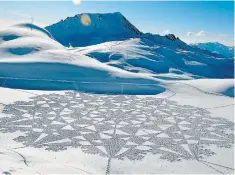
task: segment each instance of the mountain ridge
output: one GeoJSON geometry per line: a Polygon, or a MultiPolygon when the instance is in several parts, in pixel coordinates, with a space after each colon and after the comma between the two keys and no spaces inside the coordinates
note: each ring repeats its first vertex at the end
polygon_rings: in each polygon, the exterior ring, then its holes
{"type": "Polygon", "coordinates": [[[137,36],[143,34],[133,25],[119,12],[109,13],[104,14],[98,13],[86,13],[78,14],[72,17],[67,17],[67,18],[49,26],[45,27],[55,38],[59,42],[65,46],[70,46],[70,45],[74,47],[91,45],[101,43],[107,41],[114,40],[122,38],[124,39],[137,36]],[[84,14],[88,15],[91,21],[90,25],[83,25],[81,19],[84,14]],[[61,35],[61,30],[63,32],[61,35]]]}
{"type": "Polygon", "coordinates": [[[168,34],[163,36],[158,34],[146,33],[142,32],[131,23],[124,15],[119,12],[112,13],[85,13],[77,14],[72,17],[68,17],[57,22],[44,28],[49,31],[56,40],[63,45],[67,47],[82,47],[89,46],[111,41],[123,41],[132,38],[137,38],[146,39],[155,44],[159,44],[168,47],[177,48],[202,52],[207,54],[211,54],[216,57],[225,57],[222,54],[214,52],[214,53],[209,50],[199,48],[192,45],[187,44],[178,37],[173,34],[168,34]],[[89,25],[82,24],[82,16],[87,15],[89,19],[89,25]]]}
{"type": "Polygon", "coordinates": [[[145,33],[142,32],[133,25],[124,15],[119,12],[115,12],[113,13],[85,13],[77,14],[72,17],[68,17],[65,19],[51,25],[45,27],[54,37],[60,43],[65,46],[81,47],[86,46],[103,43],[103,42],[124,40],[132,38],[145,38],[153,41],[154,42],[160,42],[164,45],[171,46],[173,41],[177,46],[186,47],[187,44],[181,40],[173,34],[169,34],[162,36],[157,34],[145,33]],[[91,22],[91,24],[86,26],[82,24],[81,19],[82,15],[89,15],[91,22]],[[63,31],[63,33],[60,32],[63,31]]]}
{"type": "Polygon", "coordinates": [[[224,56],[228,58],[233,58],[234,56],[234,46],[227,46],[221,43],[217,42],[203,42],[205,43],[201,43],[189,44],[192,46],[197,47],[201,49],[210,51],[210,52],[219,54],[224,56]]]}

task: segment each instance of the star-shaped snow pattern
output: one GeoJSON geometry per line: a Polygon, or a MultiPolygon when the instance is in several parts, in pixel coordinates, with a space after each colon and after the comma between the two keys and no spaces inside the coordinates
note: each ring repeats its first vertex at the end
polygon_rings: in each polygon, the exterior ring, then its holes
{"type": "Polygon", "coordinates": [[[8,132],[22,131],[25,135],[15,138],[15,140],[22,143],[26,146],[39,147],[43,147],[49,150],[57,151],[66,149],[69,147],[79,147],[86,153],[99,155],[111,158],[122,159],[127,158],[131,160],[141,160],[146,154],[159,154],[161,159],[165,159],[169,161],[179,161],[183,159],[195,159],[199,160],[212,155],[215,153],[210,145],[221,147],[229,148],[233,146],[234,138],[233,132],[234,128],[234,123],[222,118],[211,117],[207,110],[187,105],[180,105],[175,102],[170,100],[152,97],[143,97],[123,95],[101,95],[71,92],[67,92],[63,95],[56,94],[42,95],[38,95],[31,98],[29,102],[23,101],[18,101],[5,107],[3,111],[4,116],[0,118],[0,132],[10,133],[8,132]]]}

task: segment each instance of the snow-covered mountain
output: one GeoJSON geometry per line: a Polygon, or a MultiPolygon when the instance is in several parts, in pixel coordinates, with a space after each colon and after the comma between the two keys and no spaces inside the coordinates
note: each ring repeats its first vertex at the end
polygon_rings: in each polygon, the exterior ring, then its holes
{"type": "Polygon", "coordinates": [[[142,72],[156,75],[174,73],[177,77],[186,78],[184,77],[197,78],[201,77],[214,78],[224,78],[233,77],[233,61],[225,59],[222,55],[188,45],[172,34],[170,34],[163,36],[146,33],[141,32],[120,13],[109,13],[107,14],[86,14],[90,18],[89,25],[82,24],[82,16],[85,14],[79,14],[73,17],[70,17],[46,28],[58,42],[65,46],[82,47],[90,46],[91,47],[74,49],[77,53],[81,51],[86,55],[112,66],[125,70],[133,72],[142,72]]]}
{"type": "Polygon", "coordinates": [[[70,46],[70,45],[74,47],[91,45],[105,42],[106,41],[110,41],[126,39],[132,37],[136,37],[142,34],[135,26],[133,26],[121,13],[117,12],[116,13],[98,14],[86,14],[89,16],[90,24],[86,25],[82,24],[81,20],[82,14],[75,15],[74,17],[69,17],[57,23],[47,27],[46,28],[55,38],[59,42],[65,46],[70,46]]]}
{"type": "MultiPolygon", "coordinates": [[[[78,15],[60,22],[44,29],[32,24],[20,24],[0,31],[0,84],[9,87],[35,89],[74,89],[74,82],[81,89],[86,91],[99,93],[118,93],[123,92],[121,89],[124,83],[129,83],[125,93],[132,94],[154,94],[162,92],[167,88],[166,84],[174,80],[188,80],[204,78],[234,78],[233,70],[234,71],[233,59],[228,59],[218,54],[188,45],[172,34],[164,36],[155,35],[148,33],[144,34],[137,29],[124,17],[119,13],[112,14],[88,14],[90,17],[90,25],[83,25],[81,22],[82,15],[78,15]],[[52,81],[60,81],[67,82],[66,86],[64,87],[52,81]],[[14,77],[14,80],[5,82],[4,77],[9,78],[14,77]],[[30,80],[38,80],[32,84],[28,82],[30,80]],[[104,89],[102,82],[107,84],[104,89]],[[68,46],[81,46],[79,47],[66,47],[68,46]],[[93,43],[99,43],[101,44],[90,45],[93,43]],[[19,82],[15,83],[16,78],[19,82]],[[27,83],[21,80],[27,80],[27,83]]],[[[227,88],[233,88],[230,83],[227,88]]]]}
{"type": "Polygon", "coordinates": [[[224,58],[219,58],[210,53],[205,53],[201,50],[192,48],[186,45],[189,49],[183,49],[176,47],[171,47],[157,43],[158,42],[154,43],[148,39],[140,38],[136,38],[123,41],[118,41],[108,42],[92,46],[76,48],[72,50],[78,53],[82,53],[88,56],[98,60],[106,64],[125,70],[132,72],[139,73],[147,73],[155,77],[166,79],[181,79],[204,78],[226,78],[233,76],[233,64],[232,60],[224,58]]]}
{"type": "Polygon", "coordinates": [[[227,46],[222,44],[218,42],[208,42],[206,43],[200,43],[192,44],[192,46],[195,46],[201,49],[210,51],[210,52],[219,54],[224,56],[228,58],[233,58],[234,56],[234,46],[227,46]]]}
{"type": "Polygon", "coordinates": [[[87,13],[89,14],[78,14],[73,17],[69,17],[56,23],[44,28],[49,31],[58,42],[65,46],[70,46],[77,47],[93,45],[102,43],[110,41],[117,41],[126,40],[132,38],[144,38],[149,40],[152,42],[157,42],[162,45],[182,47],[183,48],[188,46],[177,37],[176,38],[173,34],[169,34],[165,36],[156,35],[148,33],[144,33],[140,31],[132,24],[119,12],[114,13],[98,14],[87,13]],[[82,19],[83,15],[89,16],[89,24],[83,24],[82,19]]]}

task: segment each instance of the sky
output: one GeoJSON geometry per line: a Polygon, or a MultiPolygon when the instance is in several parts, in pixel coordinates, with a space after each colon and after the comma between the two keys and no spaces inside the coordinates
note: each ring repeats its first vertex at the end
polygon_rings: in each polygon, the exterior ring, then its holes
{"type": "Polygon", "coordinates": [[[192,2],[188,1],[132,1],[82,1],[80,5],[76,6],[70,1],[43,1],[39,2],[31,1],[15,1],[17,2],[9,1],[0,1],[0,29],[13,24],[21,22],[31,22],[33,18],[33,23],[43,27],[57,22],[70,16],[73,16],[79,13],[103,13],[120,12],[133,24],[140,30],[143,32],[148,32],[162,35],[170,33],[174,34],[187,43],[206,42],[219,42],[229,46],[234,45],[234,1],[196,1],[192,2]]]}

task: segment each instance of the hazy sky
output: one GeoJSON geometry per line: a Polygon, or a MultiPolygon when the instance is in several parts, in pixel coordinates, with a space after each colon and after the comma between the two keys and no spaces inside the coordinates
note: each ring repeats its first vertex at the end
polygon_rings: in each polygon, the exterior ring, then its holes
{"type": "Polygon", "coordinates": [[[233,45],[234,31],[234,5],[233,1],[228,2],[207,2],[203,1],[193,2],[167,2],[161,1],[143,2],[134,2],[120,1],[114,2],[102,1],[82,1],[80,5],[76,6],[70,1],[63,2],[59,1],[43,2],[33,2],[35,1],[27,2],[12,2],[10,1],[6,2],[0,1],[0,28],[19,22],[30,22],[32,16],[36,25],[45,26],[56,22],[69,16],[74,16],[75,14],[87,12],[88,13],[97,13],[120,12],[141,31],[154,33],[164,35],[162,34],[172,33],[179,37],[186,42],[198,42],[217,41],[229,45],[233,45]]]}

